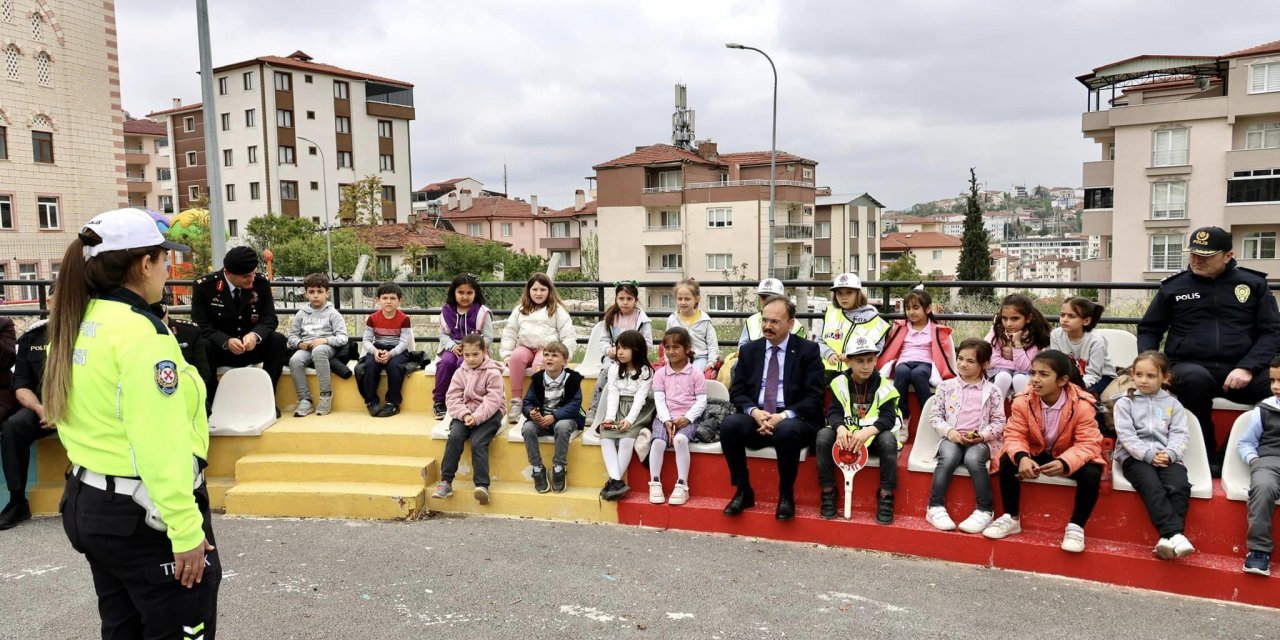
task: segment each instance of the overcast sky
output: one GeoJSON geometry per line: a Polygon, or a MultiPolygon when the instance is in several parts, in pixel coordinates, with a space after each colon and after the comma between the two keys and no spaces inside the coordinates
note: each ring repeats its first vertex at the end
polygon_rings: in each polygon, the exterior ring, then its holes
{"type": "MultiPolygon", "coordinates": [[[[871,2],[780,0],[717,2],[647,0],[629,3],[592,1],[210,0],[214,66],[302,49],[317,61],[412,82],[416,86],[412,166],[415,189],[435,180],[470,176],[500,191],[506,162],[511,196],[537,195],[546,206],[568,206],[593,165],[627,153],[637,146],[670,141],[674,83],[685,82],[697,120],[696,135],[717,141],[721,152],[769,150],[771,78],[767,62],[755,52],[724,49],[730,40],[762,48],[772,56],[779,72],[778,148],[819,161],[816,181],[839,192],[870,192],[892,209],[952,195],[965,188],[970,165],[991,189],[1015,185],[1078,186],[1083,162],[1098,153],[1079,133],[1086,91],[1074,78],[1104,64],[1140,54],[1222,54],[1280,38],[1273,22],[1245,9],[1258,3],[1108,0],[1037,2],[1007,0],[871,2]]],[[[200,99],[194,0],[132,0],[117,3],[124,108],[136,116],[168,107],[175,96],[191,103],[200,99]]]]}

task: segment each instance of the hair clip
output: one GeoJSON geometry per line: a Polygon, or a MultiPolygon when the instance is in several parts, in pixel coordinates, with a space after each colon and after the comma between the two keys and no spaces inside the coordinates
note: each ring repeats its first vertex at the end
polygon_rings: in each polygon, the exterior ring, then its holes
{"type": "Polygon", "coordinates": [[[614,283],[615,288],[620,287],[624,285],[629,285],[633,287],[638,287],[638,281],[633,279],[631,280],[619,280],[614,283]]]}

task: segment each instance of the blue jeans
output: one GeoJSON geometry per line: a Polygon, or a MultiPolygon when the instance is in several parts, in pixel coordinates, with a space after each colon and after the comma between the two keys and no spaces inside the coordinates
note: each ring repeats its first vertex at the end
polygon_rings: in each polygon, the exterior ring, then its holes
{"type": "Polygon", "coordinates": [[[962,463],[967,469],[973,481],[976,497],[976,507],[978,511],[994,512],[994,498],[988,468],[990,457],[990,448],[985,442],[969,445],[959,445],[945,438],[939,443],[938,456],[938,463],[933,475],[931,492],[928,507],[946,506],[946,495],[955,472],[962,463]]]}
{"type": "Polygon", "coordinates": [[[913,387],[916,393],[921,407],[932,395],[932,388],[930,382],[930,378],[932,371],[932,364],[928,362],[904,362],[896,365],[894,376],[894,385],[900,396],[900,405],[904,418],[909,417],[909,411],[906,399],[909,386],[913,387]]]}

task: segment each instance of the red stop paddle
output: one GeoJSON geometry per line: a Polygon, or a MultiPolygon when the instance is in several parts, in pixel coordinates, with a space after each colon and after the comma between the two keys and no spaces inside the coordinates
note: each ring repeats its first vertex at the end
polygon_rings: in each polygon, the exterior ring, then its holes
{"type": "Polygon", "coordinates": [[[838,443],[833,445],[832,454],[835,462],[843,472],[844,478],[844,516],[846,520],[851,519],[851,505],[853,481],[855,474],[868,464],[869,454],[865,445],[865,441],[858,438],[855,447],[851,450],[844,449],[838,443]]]}

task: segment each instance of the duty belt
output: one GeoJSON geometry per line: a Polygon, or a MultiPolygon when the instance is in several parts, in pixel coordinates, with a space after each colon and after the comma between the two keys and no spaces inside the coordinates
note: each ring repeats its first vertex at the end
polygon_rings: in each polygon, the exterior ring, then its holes
{"type": "MultiPolygon", "coordinates": [[[[98,473],[78,465],[72,465],[71,474],[88,486],[104,491],[111,491],[117,494],[128,496],[147,512],[144,520],[149,527],[158,531],[167,531],[167,527],[149,494],[146,486],[140,478],[111,476],[98,473]]],[[[199,468],[199,461],[193,458],[194,475],[193,492],[206,482],[204,474],[199,468]]]]}

